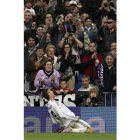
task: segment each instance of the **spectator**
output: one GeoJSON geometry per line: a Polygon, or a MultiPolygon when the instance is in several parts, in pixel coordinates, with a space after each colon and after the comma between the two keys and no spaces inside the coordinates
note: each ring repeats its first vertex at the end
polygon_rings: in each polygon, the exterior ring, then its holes
{"type": "Polygon", "coordinates": [[[30,1],[27,1],[25,4],[25,12],[28,11],[30,12],[32,17],[33,21],[36,21],[36,15],[35,11],[32,7],[32,5],[30,1]]]}
{"type": "Polygon", "coordinates": [[[89,96],[81,105],[81,106],[90,107],[104,106],[104,104],[102,100],[99,96],[98,94],[98,90],[95,88],[91,88],[89,91],[89,96]]]}
{"type": "Polygon", "coordinates": [[[90,77],[88,75],[84,75],[82,78],[82,82],[83,86],[77,90],[80,91],[88,91],[92,88],[97,88],[95,89],[99,90],[98,87],[92,84],[88,84],[90,83],[90,77]]]}
{"type": "Polygon", "coordinates": [[[73,54],[72,56],[72,48],[70,44],[68,43],[64,44],[64,45],[61,58],[60,60],[61,64],[59,71],[64,74],[69,68],[69,70],[72,69],[71,72],[72,73],[70,78],[69,76],[69,79],[65,79],[67,80],[67,87],[70,88],[74,88],[75,80],[74,74],[75,72],[75,66],[76,58],[73,54]]]}
{"type": "Polygon", "coordinates": [[[77,39],[75,35],[73,34],[66,33],[64,37],[65,38],[61,38],[63,39],[59,42],[59,47],[62,49],[65,42],[67,41],[72,47],[72,54],[76,56],[75,69],[75,71],[79,71],[80,70],[81,62],[80,55],[80,51],[83,47],[83,43],[78,39],[77,39]]]}
{"type": "Polygon", "coordinates": [[[50,89],[57,88],[59,87],[59,83],[60,75],[58,71],[54,69],[53,70],[53,65],[51,61],[49,60],[47,60],[45,64],[45,70],[40,70],[37,74],[34,82],[34,86],[38,89],[43,85],[45,85],[46,88],[50,89]]]}
{"type": "Polygon", "coordinates": [[[39,46],[43,48],[44,49],[45,49],[46,39],[46,33],[43,31],[43,27],[42,26],[38,26],[36,32],[36,40],[37,46],[39,46]]]}
{"type": "Polygon", "coordinates": [[[116,27],[114,26],[114,22],[116,22],[110,19],[108,19],[106,23],[107,23],[107,27],[106,28],[102,27],[100,28],[99,33],[103,38],[104,48],[104,53],[107,54],[110,50],[111,43],[116,42],[116,27]]]}
{"type": "Polygon", "coordinates": [[[65,80],[60,80],[60,87],[53,90],[56,94],[67,94],[69,92],[75,92],[75,90],[70,88],[67,88],[67,81],[65,80]]]}
{"type": "Polygon", "coordinates": [[[85,20],[85,26],[81,29],[83,30],[79,30],[78,35],[78,39],[84,43],[84,32],[86,32],[90,41],[91,42],[95,42],[96,38],[97,40],[98,35],[98,31],[96,26],[95,25],[94,23],[93,25],[91,18],[87,17],[85,20]]]}
{"type": "Polygon", "coordinates": [[[82,13],[81,17],[81,21],[84,26],[85,24],[85,19],[90,16],[86,13],[82,13]]]}
{"type": "MultiPolygon", "coordinates": [[[[103,64],[99,64],[98,67],[98,71],[99,83],[99,87],[102,92],[114,92],[113,97],[112,95],[113,102],[113,106],[116,105],[116,94],[115,94],[117,89],[116,84],[116,69],[114,65],[113,64],[114,58],[110,53],[108,54],[107,54],[105,58],[105,62],[103,64]]],[[[109,100],[110,103],[110,95],[111,94],[107,95],[107,99],[109,100]]]]}
{"type": "Polygon", "coordinates": [[[57,63],[56,65],[57,61],[57,57],[55,55],[55,47],[53,45],[49,45],[47,46],[45,52],[46,50],[46,54],[44,56],[48,57],[51,61],[53,65],[54,68],[57,69],[57,63]]]}
{"type": "Polygon", "coordinates": [[[117,56],[116,43],[115,42],[111,44],[110,51],[111,49],[110,53],[113,55],[114,59],[113,65],[116,67],[116,60],[117,62],[116,58],[117,56]]]}
{"type": "Polygon", "coordinates": [[[99,5],[99,0],[84,0],[83,5],[83,12],[87,13],[92,20],[93,21],[95,22],[95,13],[97,9],[98,11],[99,5]]]}
{"type": "Polygon", "coordinates": [[[84,70],[84,74],[88,75],[90,78],[90,83],[94,84],[98,86],[98,75],[96,71],[96,66],[103,61],[102,56],[99,56],[96,51],[96,44],[91,42],[89,45],[89,51],[85,51],[84,56],[82,58],[82,65],[84,70]]]}
{"type": "Polygon", "coordinates": [[[52,14],[48,13],[47,13],[45,17],[45,24],[47,24],[49,26],[48,31],[48,33],[50,33],[52,38],[53,38],[57,29],[58,25],[55,23],[54,22],[52,14]]]}
{"type": "Polygon", "coordinates": [[[53,38],[52,39],[52,43],[56,48],[56,53],[55,51],[56,56],[60,55],[62,53],[62,49],[59,48],[59,42],[61,41],[65,34],[64,28],[63,24],[59,24],[55,32],[55,34],[53,38]]]}
{"type": "Polygon", "coordinates": [[[27,44],[28,45],[24,47],[24,70],[26,74],[27,69],[28,61],[29,63],[30,58],[35,56],[36,55],[36,51],[35,38],[32,36],[31,35],[28,39],[27,44]]]}
{"type": "Polygon", "coordinates": [[[49,45],[53,44],[52,43],[51,38],[51,34],[50,33],[46,33],[46,42],[45,46],[47,46],[45,48],[49,45]]]}
{"type": "Polygon", "coordinates": [[[27,30],[30,29],[32,25],[32,21],[31,12],[30,11],[26,11],[24,14],[24,27],[25,29],[23,30],[27,30]]]}
{"type": "Polygon", "coordinates": [[[57,15],[56,15],[54,10],[53,9],[52,5],[50,3],[49,5],[49,0],[38,0],[40,1],[36,3],[34,8],[37,15],[37,20],[38,18],[37,22],[38,21],[37,25],[44,24],[45,20],[44,20],[47,13],[51,13],[49,14],[53,15],[53,18],[56,19],[57,15]]]}
{"type": "Polygon", "coordinates": [[[98,10],[95,15],[95,18],[98,19],[98,22],[102,22],[100,21],[105,17],[109,18],[110,19],[116,20],[116,15],[115,11],[116,13],[116,9],[110,6],[109,0],[102,0],[101,6],[98,10]]]}
{"type": "Polygon", "coordinates": [[[29,82],[30,86],[29,89],[31,90],[35,90],[36,88],[34,86],[34,82],[36,75],[37,74],[39,70],[43,70],[45,66],[45,61],[48,59],[42,55],[44,55],[44,51],[43,48],[39,47],[36,49],[36,56],[31,58],[27,67],[27,72],[29,75],[29,82]]]}

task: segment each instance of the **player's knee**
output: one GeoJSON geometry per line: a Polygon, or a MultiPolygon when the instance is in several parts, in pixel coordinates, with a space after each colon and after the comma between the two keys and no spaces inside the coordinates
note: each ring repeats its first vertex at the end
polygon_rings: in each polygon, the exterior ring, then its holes
{"type": "Polygon", "coordinates": [[[89,127],[89,132],[87,133],[94,133],[94,129],[91,127],[89,127]]]}

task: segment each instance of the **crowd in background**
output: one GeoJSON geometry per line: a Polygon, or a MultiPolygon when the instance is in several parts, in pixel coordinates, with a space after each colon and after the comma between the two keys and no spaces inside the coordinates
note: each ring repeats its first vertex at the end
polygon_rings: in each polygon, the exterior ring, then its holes
{"type": "MultiPolygon", "coordinates": [[[[29,90],[35,90],[41,88],[47,88],[53,90],[57,94],[67,94],[68,92],[83,91],[89,91],[89,96],[80,106],[100,106],[104,105],[104,104],[99,95],[103,92],[113,92],[113,105],[116,105],[116,92],[117,88],[116,83],[116,67],[117,55],[116,46],[117,48],[116,39],[116,0],[25,0],[24,5],[24,76],[26,85],[29,85],[29,90]]],[[[109,99],[110,94],[106,96],[109,99]]]]}

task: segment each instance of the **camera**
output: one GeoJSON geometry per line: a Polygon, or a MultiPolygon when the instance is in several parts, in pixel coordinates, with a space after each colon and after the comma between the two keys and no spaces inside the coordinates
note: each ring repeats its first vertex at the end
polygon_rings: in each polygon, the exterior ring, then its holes
{"type": "Polygon", "coordinates": [[[73,34],[72,31],[69,35],[70,36],[74,35],[73,34]]]}
{"type": "Polygon", "coordinates": [[[104,6],[107,7],[109,5],[106,3],[104,3],[104,6]]]}

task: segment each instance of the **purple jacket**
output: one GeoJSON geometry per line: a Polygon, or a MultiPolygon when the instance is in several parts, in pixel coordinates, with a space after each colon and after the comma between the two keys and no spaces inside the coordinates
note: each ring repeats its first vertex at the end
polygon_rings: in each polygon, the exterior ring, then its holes
{"type": "Polygon", "coordinates": [[[51,89],[59,87],[59,83],[60,75],[58,71],[54,69],[54,70],[53,74],[55,78],[54,83],[52,80],[50,75],[49,79],[48,76],[43,72],[45,71],[41,70],[37,73],[34,83],[34,86],[38,89],[41,85],[41,81],[40,83],[41,79],[43,79],[44,76],[46,88],[51,89]]]}

